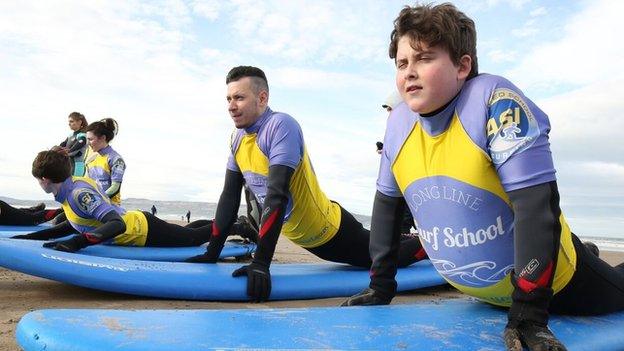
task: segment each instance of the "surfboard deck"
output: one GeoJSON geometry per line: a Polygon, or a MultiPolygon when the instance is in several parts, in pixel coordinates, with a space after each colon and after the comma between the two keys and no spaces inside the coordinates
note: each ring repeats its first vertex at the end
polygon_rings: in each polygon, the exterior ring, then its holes
{"type": "MultiPolygon", "coordinates": [[[[206,245],[191,247],[132,247],[113,245],[94,245],[83,249],[80,253],[86,255],[124,259],[128,259],[152,261],[159,261],[180,262],[190,257],[204,253],[206,249],[206,245]]],[[[256,245],[252,243],[236,243],[231,241],[226,243],[223,250],[219,258],[238,257],[249,255],[255,251],[256,245]]],[[[3,228],[9,226],[0,226],[0,238],[9,238],[15,235],[27,233],[29,231],[12,231],[11,229],[3,228]]],[[[26,245],[41,246],[44,241],[26,240],[21,240],[26,245]]],[[[36,230],[40,230],[46,227],[32,227],[36,230]]]]}
{"type": "MultiPolygon", "coordinates": [[[[260,350],[269,349],[308,350],[312,349],[361,350],[505,350],[501,335],[507,320],[506,311],[471,299],[459,299],[430,303],[386,306],[279,309],[197,310],[88,310],[76,309],[35,311],[24,316],[17,326],[16,337],[19,345],[25,350],[67,351],[100,350],[152,350],[260,350]]],[[[596,317],[578,317],[552,316],[549,326],[559,339],[571,350],[623,350],[624,336],[621,330],[624,323],[624,312],[596,317]]]]}
{"type": "MultiPolygon", "coordinates": [[[[230,273],[243,265],[230,263],[206,264],[175,262],[164,262],[108,258],[61,252],[33,245],[28,240],[0,239],[0,266],[20,272],[69,284],[107,291],[153,297],[195,300],[246,301],[246,277],[233,278],[230,273]]],[[[322,298],[353,295],[369,285],[369,275],[367,270],[339,264],[276,264],[271,265],[272,285],[271,300],[322,298]]],[[[402,291],[445,284],[445,282],[428,261],[423,261],[406,268],[400,269],[397,275],[398,289],[402,291]]]]}
{"type": "Polygon", "coordinates": [[[44,229],[51,227],[51,225],[46,223],[35,226],[26,226],[4,225],[0,225],[0,237],[7,237],[13,235],[24,234],[24,232],[32,232],[44,229]]]}

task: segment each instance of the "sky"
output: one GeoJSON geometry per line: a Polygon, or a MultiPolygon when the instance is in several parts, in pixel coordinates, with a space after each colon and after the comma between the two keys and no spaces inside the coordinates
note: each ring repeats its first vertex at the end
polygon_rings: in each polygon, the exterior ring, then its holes
{"type": "MultiPolygon", "coordinates": [[[[197,0],[187,1],[7,1],[0,1],[0,195],[23,199],[48,199],[29,172],[36,153],[61,142],[69,133],[66,116],[73,111],[83,112],[89,121],[113,116],[121,127],[112,145],[123,157],[127,165],[121,196],[148,199],[216,202],[221,192],[233,125],[227,113],[225,75],[235,65],[255,65],[266,71],[270,87],[270,108],[291,114],[301,125],[308,151],[323,191],[353,213],[370,215],[379,161],[374,142],[382,139],[387,115],[380,107],[386,96],[395,90],[393,61],[387,56],[392,21],[407,1],[296,1],[197,0]]],[[[624,61],[624,41],[617,35],[624,2],[616,0],[572,1],[490,0],[453,2],[474,20],[477,26],[479,71],[501,75],[511,80],[549,116],[552,125],[551,146],[556,167],[562,208],[574,232],[587,235],[624,237],[624,144],[621,135],[624,128],[624,70],[618,68],[624,61]]]]}

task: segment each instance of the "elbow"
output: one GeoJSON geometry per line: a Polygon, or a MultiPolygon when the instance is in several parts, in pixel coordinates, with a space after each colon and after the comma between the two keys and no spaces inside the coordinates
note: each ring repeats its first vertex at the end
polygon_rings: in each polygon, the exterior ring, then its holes
{"type": "Polygon", "coordinates": [[[119,221],[120,225],[119,226],[119,232],[121,233],[125,233],[127,228],[125,222],[123,221],[119,221]]]}

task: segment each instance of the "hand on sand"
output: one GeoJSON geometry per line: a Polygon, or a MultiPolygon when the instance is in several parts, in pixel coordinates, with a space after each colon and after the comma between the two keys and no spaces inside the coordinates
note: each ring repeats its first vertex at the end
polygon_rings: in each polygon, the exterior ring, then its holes
{"type": "Polygon", "coordinates": [[[391,303],[392,298],[380,293],[375,290],[370,288],[366,288],[366,289],[359,293],[350,297],[340,305],[343,306],[355,306],[360,305],[364,306],[377,305],[387,305],[391,303]]]}

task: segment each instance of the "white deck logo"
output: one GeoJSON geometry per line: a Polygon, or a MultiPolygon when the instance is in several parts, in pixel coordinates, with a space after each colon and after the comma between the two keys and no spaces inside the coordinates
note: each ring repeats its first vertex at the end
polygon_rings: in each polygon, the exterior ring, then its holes
{"type": "Polygon", "coordinates": [[[124,272],[129,271],[128,268],[117,267],[112,265],[89,262],[83,261],[82,260],[65,258],[57,256],[45,254],[40,254],[45,258],[51,259],[63,262],[72,263],[91,267],[102,268],[124,272]]]}

